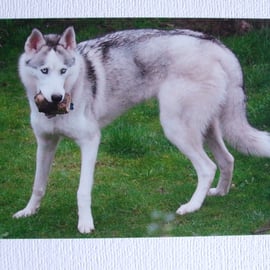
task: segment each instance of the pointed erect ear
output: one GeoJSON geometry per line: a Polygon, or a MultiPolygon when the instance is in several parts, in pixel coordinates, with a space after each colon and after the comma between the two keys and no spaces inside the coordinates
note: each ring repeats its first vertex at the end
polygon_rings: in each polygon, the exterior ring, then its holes
{"type": "Polygon", "coordinates": [[[35,29],[33,29],[31,34],[26,41],[24,49],[25,49],[25,52],[30,53],[34,53],[39,50],[42,46],[46,44],[46,42],[42,34],[39,30],[35,29]]]}
{"type": "Polygon", "coordinates": [[[71,26],[66,29],[62,35],[60,40],[59,43],[61,45],[66,49],[69,49],[74,50],[76,47],[76,40],[74,28],[71,26]]]}

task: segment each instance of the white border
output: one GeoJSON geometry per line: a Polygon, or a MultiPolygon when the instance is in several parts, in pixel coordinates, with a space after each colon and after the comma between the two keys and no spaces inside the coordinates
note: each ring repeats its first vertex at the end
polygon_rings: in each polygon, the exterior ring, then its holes
{"type": "MultiPolygon", "coordinates": [[[[239,269],[270,269],[270,236],[239,236],[235,237],[160,238],[118,239],[94,239],[78,240],[72,239],[60,240],[56,239],[48,240],[0,240],[0,269],[10,270],[53,269],[89,269],[93,270],[100,269],[104,270],[123,269],[155,270],[202,269],[216,269],[220,270],[239,269]]],[[[43,1],[37,0],[1,0],[0,18],[50,18],[83,17],[179,17],[192,18],[196,17],[227,18],[270,18],[270,5],[269,0],[206,0],[127,0],[123,1],[115,0],[86,0],[82,1],[74,0],[70,1],[64,0],[43,1]]]]}
{"type": "Polygon", "coordinates": [[[201,237],[193,238],[156,238],[106,239],[78,240],[72,239],[56,240],[5,240],[0,242],[0,265],[1,269],[10,270],[49,270],[54,270],[75,269],[82,270],[86,269],[97,270],[134,270],[187,270],[191,269],[202,270],[220,270],[241,269],[245,270],[254,269],[262,269],[266,270],[270,269],[270,255],[269,250],[270,236],[266,237],[258,236],[238,236],[236,237],[209,237],[205,238],[201,237]]]}
{"type": "Polygon", "coordinates": [[[192,18],[196,17],[229,18],[269,18],[270,12],[270,8],[269,0],[180,0],[105,0],[74,0],[70,1],[64,0],[51,0],[47,1],[35,0],[1,0],[0,18],[45,18],[88,17],[181,17],[192,18]]]}

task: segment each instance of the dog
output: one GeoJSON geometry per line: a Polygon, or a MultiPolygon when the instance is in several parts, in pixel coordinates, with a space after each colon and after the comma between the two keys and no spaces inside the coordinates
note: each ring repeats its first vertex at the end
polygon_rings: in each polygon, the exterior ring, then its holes
{"type": "Polygon", "coordinates": [[[223,138],[236,149],[246,154],[270,157],[270,138],[268,133],[251,127],[246,116],[246,98],[242,70],[237,58],[226,46],[212,36],[189,30],[159,30],[149,29],[120,31],[77,44],[74,28],[69,26],[61,35],[54,34],[44,35],[35,28],[25,42],[24,51],[19,60],[19,74],[26,91],[31,111],[31,125],[37,141],[36,171],[31,198],[24,209],[14,214],[15,219],[35,214],[45,193],[48,176],[57,146],[62,137],[69,137],[79,145],[81,152],[81,168],[80,181],[77,193],[78,211],[78,230],[82,233],[90,233],[95,229],[91,209],[91,193],[94,170],[101,134],[100,129],[131,107],[150,98],[158,98],[161,124],[165,135],[192,163],[196,171],[198,179],[197,187],[190,201],[180,206],[176,213],[180,215],[193,212],[201,207],[206,196],[222,196],[228,193],[231,185],[234,163],[234,159],[227,149],[223,138]],[[69,95],[73,106],[63,114],[57,113],[57,105],[63,102],[65,95],[69,95]],[[35,100],[36,95],[41,95],[48,105],[46,112],[41,110],[35,100]],[[210,187],[218,167],[220,171],[220,178],[216,187],[210,187]],[[204,149],[206,144],[214,155],[215,163],[208,157],[204,149]],[[52,106],[54,111],[49,111],[52,106]]]}

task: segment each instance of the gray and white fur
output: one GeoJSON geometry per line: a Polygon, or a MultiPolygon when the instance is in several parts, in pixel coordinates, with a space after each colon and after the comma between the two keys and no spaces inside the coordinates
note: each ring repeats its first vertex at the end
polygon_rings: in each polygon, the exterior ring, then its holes
{"type": "Polygon", "coordinates": [[[234,159],[225,146],[223,139],[242,153],[270,157],[270,143],[269,134],[258,130],[250,126],[246,117],[246,102],[242,72],[239,62],[233,53],[217,39],[204,34],[187,30],[130,30],[117,32],[95,39],[76,44],[74,28],[68,27],[62,35],[44,35],[35,28],[25,42],[25,51],[19,59],[19,73],[26,90],[31,110],[31,124],[37,140],[37,154],[36,171],[32,195],[26,207],[13,216],[17,218],[31,215],[36,212],[45,193],[48,176],[57,145],[63,136],[73,139],[80,146],[82,162],[79,188],[77,193],[79,221],[78,228],[81,233],[89,233],[95,229],[91,211],[91,194],[94,170],[100,139],[100,129],[131,107],[150,98],[158,98],[160,110],[160,121],[166,137],[191,161],[196,171],[198,179],[197,187],[190,201],[180,206],[176,212],[181,215],[196,211],[201,207],[207,195],[224,195],[229,192],[232,178],[234,159]],[[38,110],[33,98],[40,91],[49,102],[60,102],[66,93],[70,94],[75,108],[67,114],[49,118],[38,110]],[[210,188],[218,166],[220,173],[220,178],[216,188],[210,188]],[[204,150],[204,144],[208,145],[214,156],[215,163],[209,158],[204,150]]]}

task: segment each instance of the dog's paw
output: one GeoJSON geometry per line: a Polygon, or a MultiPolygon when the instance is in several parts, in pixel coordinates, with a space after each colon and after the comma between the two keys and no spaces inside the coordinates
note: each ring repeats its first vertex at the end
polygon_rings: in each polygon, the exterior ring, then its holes
{"type": "Polygon", "coordinates": [[[91,219],[89,220],[79,220],[78,227],[79,232],[83,234],[88,234],[94,231],[95,228],[94,227],[93,221],[91,219]]]}
{"type": "Polygon", "coordinates": [[[37,212],[37,208],[29,208],[27,207],[17,212],[13,215],[13,218],[22,218],[27,217],[33,215],[37,212]]]}
{"type": "Polygon", "coordinates": [[[219,190],[218,192],[217,188],[210,188],[207,194],[209,196],[218,196],[219,194],[219,190]]]}
{"type": "Polygon", "coordinates": [[[184,215],[188,213],[191,213],[197,211],[200,207],[200,205],[198,205],[190,203],[186,203],[186,204],[181,205],[176,212],[179,215],[184,215]]]}
{"type": "Polygon", "coordinates": [[[223,190],[219,190],[218,188],[213,188],[209,189],[209,190],[207,194],[209,196],[224,196],[228,193],[227,192],[223,190]]]}

